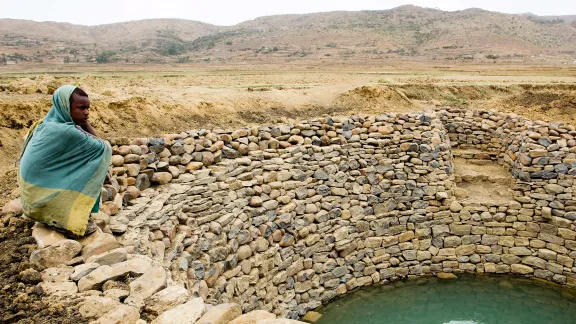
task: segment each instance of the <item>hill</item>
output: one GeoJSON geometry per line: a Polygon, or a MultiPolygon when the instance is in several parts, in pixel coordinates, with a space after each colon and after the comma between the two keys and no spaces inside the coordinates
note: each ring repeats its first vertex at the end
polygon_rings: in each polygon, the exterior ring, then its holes
{"type": "Polygon", "coordinates": [[[56,63],[113,62],[131,63],[244,62],[284,62],[298,60],[337,61],[356,61],[397,59],[420,60],[452,60],[536,62],[572,62],[576,57],[576,16],[537,16],[529,13],[516,15],[493,12],[473,8],[461,11],[449,12],[412,6],[402,6],[390,10],[349,12],[332,12],[297,15],[266,16],[227,27],[221,27],[194,21],[171,19],[146,20],[95,26],[82,26],[60,23],[0,19],[0,63],[10,64],[32,62],[56,63]]]}

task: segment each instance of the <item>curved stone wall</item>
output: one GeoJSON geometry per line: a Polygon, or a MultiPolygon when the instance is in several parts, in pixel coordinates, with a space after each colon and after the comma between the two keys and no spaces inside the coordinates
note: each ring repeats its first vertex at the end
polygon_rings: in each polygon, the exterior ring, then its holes
{"type": "MultiPolygon", "coordinates": [[[[118,223],[126,224],[126,232],[118,239],[123,245],[134,246],[134,252],[169,262],[173,279],[198,292],[213,303],[239,302],[246,311],[256,308],[264,309],[294,318],[318,306],[321,302],[355,287],[379,282],[383,279],[402,276],[403,269],[416,265],[418,248],[411,242],[422,238],[415,225],[434,219],[433,213],[447,209],[450,186],[451,157],[446,135],[440,121],[424,114],[410,114],[334,120],[319,120],[285,129],[287,143],[298,141],[293,145],[284,148],[250,151],[248,156],[234,159],[223,159],[217,164],[193,171],[183,178],[166,193],[138,199],[130,206],[111,218],[111,229],[117,232],[124,230],[118,223]],[[323,141],[328,146],[316,146],[324,136],[333,139],[323,141]]],[[[422,243],[422,252],[429,248],[422,243]]],[[[420,269],[417,274],[431,271],[420,269]]]]}
{"type": "MultiPolygon", "coordinates": [[[[576,247],[574,183],[576,148],[575,131],[571,126],[533,122],[517,116],[488,111],[470,111],[451,109],[433,112],[340,118],[323,118],[297,124],[247,128],[235,131],[193,131],[151,139],[114,139],[113,178],[103,189],[103,210],[107,213],[100,220],[102,227],[113,234],[129,255],[148,257],[168,271],[167,286],[180,285],[211,304],[238,303],[244,312],[256,309],[266,310],[287,318],[297,318],[332,298],[358,287],[414,276],[452,272],[511,273],[537,277],[562,284],[576,286],[576,247]],[[463,159],[493,161],[506,166],[517,179],[511,186],[514,200],[505,202],[476,201],[473,197],[465,200],[457,198],[452,153],[463,159]]],[[[80,291],[98,288],[89,275],[78,283],[80,291]]]]}
{"type": "MultiPolygon", "coordinates": [[[[573,283],[572,270],[576,235],[571,219],[565,217],[567,204],[573,202],[572,178],[567,170],[551,179],[534,178],[530,183],[519,182],[515,185],[517,202],[502,204],[459,202],[452,196],[452,148],[471,148],[492,154],[492,158],[508,165],[515,174],[531,174],[550,169],[539,160],[526,164],[526,156],[534,155],[534,133],[546,127],[514,115],[453,109],[436,112],[325,119],[298,124],[244,129],[230,133],[200,131],[168,136],[162,139],[136,140],[133,144],[146,144],[150,152],[140,158],[140,167],[146,169],[134,180],[138,186],[145,176],[155,182],[176,182],[168,192],[136,199],[109,222],[123,245],[134,246],[134,252],[162,260],[171,271],[173,279],[205,297],[212,303],[239,302],[244,310],[263,309],[294,318],[330,299],[357,287],[413,275],[463,271],[526,274],[561,283],[573,283]]],[[[571,156],[569,143],[550,131],[564,129],[563,135],[574,130],[548,125],[549,145],[560,142],[558,150],[545,150],[550,162],[571,156]]],[[[138,160],[128,154],[115,170],[133,175],[125,161],[138,160]]],[[[116,151],[121,154],[134,146],[116,146],[116,151]]],[[[119,182],[135,183],[128,178],[119,182]]]]}

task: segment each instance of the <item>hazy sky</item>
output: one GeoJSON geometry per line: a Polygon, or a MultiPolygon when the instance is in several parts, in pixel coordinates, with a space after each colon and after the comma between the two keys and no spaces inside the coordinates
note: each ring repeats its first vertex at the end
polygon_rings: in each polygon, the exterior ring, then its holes
{"type": "Polygon", "coordinates": [[[207,0],[200,1],[196,0],[94,0],[90,1],[52,0],[3,0],[0,6],[0,18],[28,19],[38,21],[54,21],[88,25],[92,25],[150,18],[178,18],[195,20],[218,25],[231,25],[262,16],[280,14],[305,13],[344,10],[348,11],[367,10],[382,10],[408,4],[451,11],[477,7],[487,10],[509,13],[520,13],[529,12],[540,15],[576,15],[576,0],[462,0],[414,0],[410,2],[394,0],[390,1],[374,0],[207,0]]]}

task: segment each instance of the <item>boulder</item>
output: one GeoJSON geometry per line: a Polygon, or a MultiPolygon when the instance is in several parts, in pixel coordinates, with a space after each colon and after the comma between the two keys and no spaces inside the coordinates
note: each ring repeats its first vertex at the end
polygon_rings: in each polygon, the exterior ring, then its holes
{"type": "Polygon", "coordinates": [[[74,281],[78,281],[82,278],[90,273],[99,267],[100,267],[100,264],[94,263],[84,263],[74,267],[74,272],[71,274],[70,279],[74,281]]]}
{"type": "Polygon", "coordinates": [[[80,292],[89,290],[100,289],[105,282],[109,280],[113,280],[128,275],[135,276],[133,277],[139,276],[147,272],[152,267],[149,261],[142,259],[136,258],[110,266],[106,265],[101,266],[79,280],[78,285],[80,292]]]}
{"type": "Polygon", "coordinates": [[[259,321],[269,319],[276,319],[276,315],[273,314],[263,310],[255,310],[244,314],[229,322],[229,324],[255,324],[259,321]]]}
{"type": "Polygon", "coordinates": [[[165,270],[161,267],[154,267],[146,272],[139,278],[135,280],[130,283],[130,297],[138,297],[144,299],[150,297],[159,291],[166,287],[166,274],[165,270]]]}
{"type": "Polygon", "coordinates": [[[90,322],[90,324],[133,324],[139,320],[140,316],[139,312],[137,308],[125,305],[120,304],[100,318],[96,321],[90,322]]]}
{"type": "Polygon", "coordinates": [[[528,266],[520,264],[512,264],[511,267],[511,271],[512,273],[523,274],[530,274],[534,272],[534,269],[528,266]]]}
{"type": "Polygon", "coordinates": [[[165,311],[173,308],[185,302],[190,298],[190,294],[188,290],[181,286],[171,286],[160,291],[153,295],[145,301],[146,306],[145,309],[148,312],[154,315],[158,315],[165,311]]]}
{"type": "Polygon", "coordinates": [[[129,295],[130,294],[128,290],[118,289],[109,289],[104,292],[104,296],[110,298],[115,299],[113,300],[121,301],[127,298],[129,295]]]}
{"type": "Polygon", "coordinates": [[[226,324],[233,320],[242,315],[242,310],[240,305],[233,303],[228,303],[224,304],[220,304],[210,308],[208,310],[195,324],[226,324]]]}
{"type": "Polygon", "coordinates": [[[23,214],[22,206],[21,204],[21,200],[19,199],[14,199],[6,204],[2,209],[2,212],[6,214],[10,214],[19,215],[23,214]]]}
{"type": "Polygon", "coordinates": [[[39,248],[44,248],[55,244],[61,241],[66,240],[66,237],[62,234],[41,223],[36,222],[32,229],[32,236],[36,241],[39,248]]]}
{"type": "Polygon", "coordinates": [[[86,260],[95,255],[99,255],[105,252],[115,249],[120,248],[121,246],[113,235],[111,234],[97,232],[96,237],[89,243],[82,248],[82,257],[86,260]]]}
{"type": "Polygon", "coordinates": [[[310,323],[314,323],[318,321],[322,316],[323,315],[319,313],[314,311],[308,311],[302,318],[302,320],[307,322],[310,323]]]}
{"type": "Polygon", "coordinates": [[[76,256],[80,252],[82,248],[81,244],[76,241],[72,240],[63,240],[45,248],[33,251],[30,257],[30,261],[41,266],[46,267],[53,267],[61,264],[65,264],[76,256]]]}
{"type": "Polygon", "coordinates": [[[126,248],[122,247],[102,253],[103,254],[94,255],[86,259],[85,263],[96,263],[100,265],[110,265],[125,261],[127,260],[127,253],[126,248]]]}
{"type": "Polygon", "coordinates": [[[80,306],[79,311],[82,316],[87,319],[96,319],[102,315],[107,313],[119,305],[118,301],[110,298],[97,296],[89,296],[82,302],[80,306]]]}
{"type": "Polygon", "coordinates": [[[69,266],[62,266],[60,267],[48,268],[42,271],[42,281],[47,282],[63,282],[70,281],[71,274],[74,272],[74,268],[69,266]]]}
{"type": "Polygon", "coordinates": [[[450,205],[450,211],[456,213],[460,212],[463,208],[461,204],[457,201],[453,201],[450,205]]]}
{"type": "Polygon", "coordinates": [[[78,292],[78,288],[74,282],[43,282],[39,284],[40,289],[46,294],[58,297],[66,297],[74,295],[78,292]]]}
{"type": "Polygon", "coordinates": [[[458,278],[455,274],[451,273],[439,272],[438,274],[437,272],[437,277],[441,279],[456,279],[458,278]]]}
{"type": "Polygon", "coordinates": [[[152,324],[192,324],[196,322],[206,311],[206,307],[202,298],[194,298],[186,303],[178,306],[170,310],[163,313],[150,323],[152,324]]]}
{"type": "Polygon", "coordinates": [[[111,159],[111,162],[112,166],[116,167],[120,167],[124,165],[124,157],[120,155],[113,155],[111,159]]]}
{"type": "Polygon", "coordinates": [[[152,177],[151,181],[154,183],[162,185],[168,184],[172,179],[172,174],[168,172],[156,172],[152,177]]]}

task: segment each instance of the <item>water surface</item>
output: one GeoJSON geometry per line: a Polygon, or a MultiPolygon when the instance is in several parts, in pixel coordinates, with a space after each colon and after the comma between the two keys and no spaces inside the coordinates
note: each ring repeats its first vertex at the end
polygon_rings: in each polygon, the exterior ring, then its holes
{"type": "Polygon", "coordinates": [[[364,288],[337,299],[316,310],[324,316],[316,324],[351,324],[355,323],[410,324],[576,324],[576,291],[558,287],[524,278],[476,276],[462,276],[455,280],[445,280],[434,278],[421,278],[417,280],[364,288]]]}

